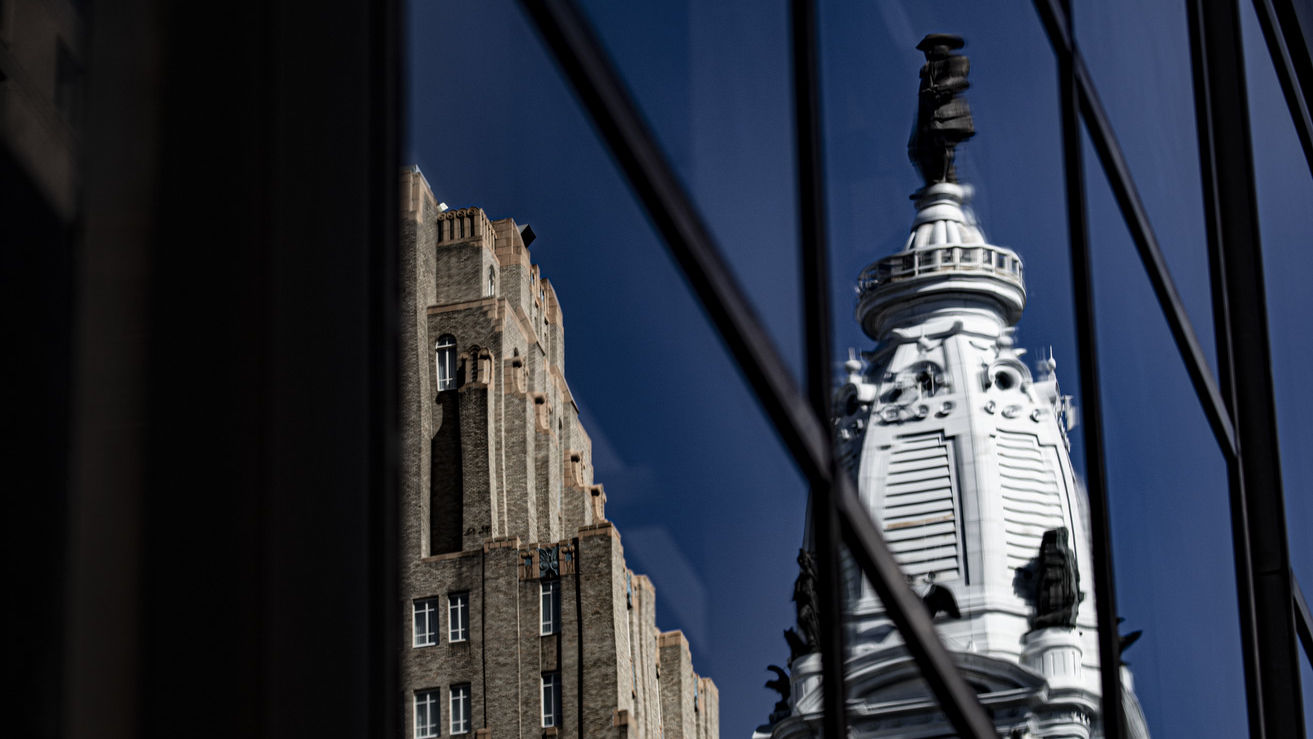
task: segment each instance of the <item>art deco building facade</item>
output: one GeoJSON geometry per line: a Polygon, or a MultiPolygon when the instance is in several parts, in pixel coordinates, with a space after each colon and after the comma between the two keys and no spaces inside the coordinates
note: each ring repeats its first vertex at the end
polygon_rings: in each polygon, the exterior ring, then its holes
{"type": "Polygon", "coordinates": [[[591,446],[565,378],[562,313],[554,289],[529,259],[533,230],[508,219],[492,221],[478,207],[449,210],[438,203],[417,167],[402,173],[403,331],[402,569],[406,640],[402,662],[405,737],[417,738],[470,734],[482,737],[625,737],[659,739],[718,739],[718,694],[713,682],[694,673],[688,643],[679,631],[660,633],[655,626],[655,592],[648,578],[627,569],[619,532],[605,517],[606,492],[593,481],[591,446]]]}

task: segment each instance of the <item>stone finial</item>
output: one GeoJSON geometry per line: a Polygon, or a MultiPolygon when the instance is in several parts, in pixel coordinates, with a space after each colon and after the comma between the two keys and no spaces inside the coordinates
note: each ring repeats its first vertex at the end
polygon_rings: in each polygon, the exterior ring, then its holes
{"type": "Polygon", "coordinates": [[[600,523],[606,521],[605,510],[606,495],[604,491],[603,486],[599,484],[591,486],[590,491],[590,502],[592,518],[592,523],[600,523]]]}

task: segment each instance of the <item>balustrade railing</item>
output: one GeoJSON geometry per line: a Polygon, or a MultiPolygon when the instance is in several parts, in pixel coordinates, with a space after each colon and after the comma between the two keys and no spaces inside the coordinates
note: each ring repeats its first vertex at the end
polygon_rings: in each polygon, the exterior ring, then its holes
{"type": "Polygon", "coordinates": [[[987,245],[944,245],[895,254],[871,264],[859,275],[859,289],[864,293],[886,284],[944,272],[980,272],[997,276],[1024,288],[1023,266],[1020,258],[1009,249],[987,245]]]}

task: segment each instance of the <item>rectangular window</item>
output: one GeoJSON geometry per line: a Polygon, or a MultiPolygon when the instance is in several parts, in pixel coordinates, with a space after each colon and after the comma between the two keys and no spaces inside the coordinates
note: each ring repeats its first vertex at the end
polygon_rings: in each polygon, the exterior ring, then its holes
{"type": "Polygon", "coordinates": [[[443,335],[438,340],[435,346],[435,360],[437,391],[449,390],[455,388],[456,368],[455,364],[456,356],[456,341],[453,335],[443,335]]]}
{"type": "Polygon", "coordinates": [[[540,586],[540,634],[545,635],[554,634],[560,632],[560,580],[543,580],[540,586]]]}
{"type": "Polygon", "coordinates": [[[413,601],[413,646],[418,647],[434,645],[438,643],[438,618],[437,614],[438,606],[438,598],[425,598],[413,601]]]}
{"type": "Polygon", "coordinates": [[[561,679],[559,671],[542,673],[542,727],[555,727],[560,725],[561,715],[561,679]]]}
{"type": "Polygon", "coordinates": [[[416,739],[432,739],[439,736],[439,722],[440,714],[438,690],[423,690],[415,692],[415,731],[414,735],[416,739]]]}
{"type": "Polygon", "coordinates": [[[466,733],[470,732],[470,695],[471,689],[469,684],[451,686],[450,693],[450,731],[453,735],[466,733]]]}
{"type": "Polygon", "coordinates": [[[449,642],[463,642],[469,640],[469,592],[449,593],[449,642]]]}

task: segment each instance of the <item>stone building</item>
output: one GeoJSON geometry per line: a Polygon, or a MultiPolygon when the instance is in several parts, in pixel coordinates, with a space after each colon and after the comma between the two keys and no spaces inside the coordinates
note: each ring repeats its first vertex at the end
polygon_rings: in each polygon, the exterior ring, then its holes
{"type": "Polygon", "coordinates": [[[718,695],[714,682],[695,673],[686,639],[679,631],[660,633],[655,624],[655,593],[649,579],[627,569],[619,531],[605,517],[606,492],[593,479],[590,443],[565,377],[562,312],[552,285],[529,259],[533,230],[510,219],[490,220],[480,208],[449,209],[438,203],[417,167],[402,173],[402,585],[406,620],[402,664],[405,736],[417,739],[470,733],[483,737],[623,737],[661,739],[718,739],[718,695]]]}

